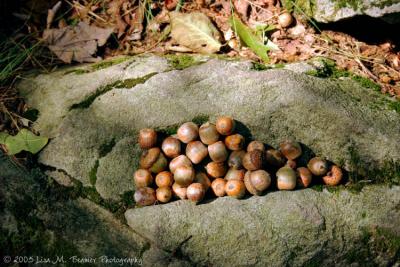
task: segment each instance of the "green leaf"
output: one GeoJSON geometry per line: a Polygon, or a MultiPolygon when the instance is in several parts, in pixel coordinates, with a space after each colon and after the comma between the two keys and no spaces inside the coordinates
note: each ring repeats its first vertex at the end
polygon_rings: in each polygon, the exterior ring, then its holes
{"type": "Polygon", "coordinates": [[[218,40],[220,36],[218,31],[207,16],[204,14],[199,12],[185,13],[180,13],[175,11],[170,13],[171,27],[171,36],[177,43],[190,49],[196,52],[207,54],[218,52],[221,47],[221,43],[218,40]]]}
{"type": "Polygon", "coordinates": [[[267,52],[272,49],[279,49],[274,43],[268,40],[267,45],[264,45],[264,41],[260,38],[255,35],[251,29],[241,22],[241,20],[234,16],[230,16],[230,22],[231,26],[234,31],[239,37],[244,44],[248,47],[264,61],[266,62],[269,61],[269,56],[268,58],[267,52]]]}
{"type": "Polygon", "coordinates": [[[7,149],[9,155],[13,155],[18,153],[22,151],[22,150],[30,152],[35,154],[41,150],[48,142],[48,138],[34,135],[33,133],[26,129],[21,129],[19,133],[15,137],[5,133],[0,133],[0,143],[5,145],[7,149]]]}

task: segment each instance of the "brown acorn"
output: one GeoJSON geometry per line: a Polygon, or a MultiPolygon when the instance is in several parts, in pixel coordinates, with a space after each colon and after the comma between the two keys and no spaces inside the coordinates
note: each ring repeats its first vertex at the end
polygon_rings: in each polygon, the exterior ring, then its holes
{"type": "Polygon", "coordinates": [[[260,150],[254,150],[250,152],[247,152],[244,156],[242,160],[242,163],[245,169],[250,170],[252,171],[257,170],[262,168],[264,163],[264,153],[260,150]]]}
{"type": "Polygon", "coordinates": [[[186,187],[190,185],[193,181],[195,177],[195,172],[193,168],[194,167],[181,166],[177,168],[174,173],[174,178],[175,182],[181,185],[186,187]]]}
{"type": "Polygon", "coordinates": [[[246,188],[251,194],[255,195],[259,195],[270,186],[271,182],[271,178],[268,172],[267,172],[263,170],[257,170],[255,171],[247,171],[244,178],[244,183],[246,187],[246,188]]]}
{"type": "Polygon", "coordinates": [[[341,181],[343,176],[343,173],[340,167],[333,165],[330,171],[322,178],[325,184],[330,186],[334,186],[338,185],[341,181]]]}
{"type": "Polygon", "coordinates": [[[140,160],[139,164],[142,169],[148,169],[152,172],[154,173],[158,173],[166,169],[168,162],[167,160],[161,151],[159,147],[154,147],[144,151],[143,150],[140,160]]]}
{"type": "Polygon", "coordinates": [[[211,183],[211,187],[213,192],[217,197],[221,197],[225,196],[226,192],[225,191],[225,185],[227,181],[222,178],[217,178],[211,183]]]}
{"type": "Polygon", "coordinates": [[[226,161],[226,160],[228,156],[228,152],[225,145],[222,141],[218,141],[208,146],[208,153],[211,159],[216,162],[221,162],[226,161]]]}
{"type": "Polygon", "coordinates": [[[285,165],[295,170],[297,166],[297,164],[295,160],[287,160],[286,164],[285,165]]]}
{"type": "Polygon", "coordinates": [[[174,158],[180,155],[181,153],[181,142],[176,138],[169,136],[171,137],[167,137],[162,143],[162,144],[161,148],[165,155],[170,158],[174,158]]]}
{"type": "Polygon", "coordinates": [[[233,134],[235,135],[230,135],[225,138],[225,144],[227,148],[234,151],[243,149],[244,144],[244,140],[245,141],[243,136],[239,134],[233,134]]]}
{"type": "Polygon", "coordinates": [[[156,197],[159,202],[166,203],[170,201],[172,197],[172,191],[170,187],[160,187],[156,189],[156,197]]]}
{"type": "Polygon", "coordinates": [[[206,170],[208,175],[215,178],[224,177],[227,171],[227,168],[224,162],[211,162],[206,165],[206,170]]]}
{"type": "Polygon", "coordinates": [[[197,139],[198,137],[199,131],[198,127],[195,123],[191,122],[186,122],[179,127],[177,131],[177,135],[179,140],[186,144],[197,139]]]}
{"type": "Polygon", "coordinates": [[[202,142],[207,145],[210,145],[218,141],[220,136],[217,130],[215,125],[208,122],[200,126],[199,131],[199,135],[201,142],[202,142]]]}
{"type": "Polygon", "coordinates": [[[297,179],[296,178],[296,174],[294,170],[287,166],[284,166],[278,170],[276,174],[277,180],[277,186],[279,190],[292,190],[296,187],[296,183],[297,179]]]}
{"type": "Polygon", "coordinates": [[[180,155],[178,156],[172,160],[171,161],[169,165],[169,168],[172,173],[174,173],[177,168],[181,166],[183,166],[192,167],[192,163],[189,158],[185,155],[180,155]]]}
{"type": "Polygon", "coordinates": [[[150,172],[151,171],[149,171],[145,169],[138,169],[134,174],[134,180],[136,188],[145,187],[146,187],[150,186],[153,182],[153,178],[150,172]]]}
{"type": "Polygon", "coordinates": [[[235,128],[235,122],[231,117],[223,116],[222,117],[218,117],[216,121],[216,128],[218,132],[222,135],[230,135],[234,132],[235,128]]]}
{"type": "Polygon", "coordinates": [[[276,167],[281,167],[284,165],[285,165],[286,160],[285,158],[279,150],[272,149],[268,149],[265,154],[265,160],[267,164],[276,167]]]}
{"type": "Polygon", "coordinates": [[[137,189],[134,194],[134,199],[137,204],[141,206],[146,206],[153,205],[156,201],[156,195],[155,190],[149,187],[143,187],[137,189]]]}
{"type": "Polygon", "coordinates": [[[186,195],[187,189],[187,187],[182,186],[175,182],[172,187],[173,194],[176,198],[183,199],[187,199],[187,193],[186,195]]]}
{"type": "Polygon", "coordinates": [[[207,148],[202,142],[198,141],[192,141],[188,143],[186,149],[186,155],[192,162],[192,163],[196,164],[200,163],[203,159],[207,157],[208,153],[208,149],[207,148]]]}
{"type": "Polygon", "coordinates": [[[168,187],[172,186],[173,182],[174,182],[173,175],[171,172],[167,171],[162,171],[164,172],[161,172],[156,175],[155,182],[158,187],[168,187]]]}
{"type": "Polygon", "coordinates": [[[308,168],[311,172],[313,174],[316,176],[321,176],[326,174],[328,170],[328,165],[327,161],[319,157],[314,157],[308,162],[307,166],[308,168]]]}
{"type": "Polygon", "coordinates": [[[230,180],[226,182],[225,187],[225,191],[227,195],[239,199],[244,197],[246,190],[244,183],[240,180],[230,180]]]}
{"type": "Polygon", "coordinates": [[[278,21],[279,25],[283,28],[287,28],[288,27],[292,24],[294,20],[293,21],[293,16],[289,13],[287,12],[285,12],[278,16],[278,21]]]}
{"type": "Polygon", "coordinates": [[[194,181],[196,183],[201,183],[206,191],[208,190],[211,185],[211,182],[206,173],[202,172],[196,172],[196,173],[194,181]]]}
{"type": "Polygon", "coordinates": [[[139,132],[138,142],[140,147],[143,149],[147,149],[151,148],[155,146],[157,142],[157,134],[155,130],[154,129],[146,128],[145,129],[141,129],[139,132]]]}
{"type": "Polygon", "coordinates": [[[280,149],[282,153],[287,159],[292,160],[296,159],[297,158],[301,155],[302,151],[300,144],[298,142],[291,140],[286,140],[281,143],[280,144],[280,149]]]}
{"type": "Polygon", "coordinates": [[[247,152],[250,152],[255,150],[259,150],[263,152],[265,152],[265,148],[264,144],[260,141],[252,141],[248,144],[247,148],[247,152]]]}
{"type": "Polygon", "coordinates": [[[231,180],[235,179],[242,180],[243,182],[245,174],[245,170],[243,169],[238,170],[233,168],[230,168],[226,174],[225,176],[225,180],[231,180]]]}
{"type": "Polygon", "coordinates": [[[306,188],[311,184],[312,178],[312,174],[308,168],[304,167],[300,167],[296,169],[297,181],[297,185],[302,188],[306,188]]]}
{"type": "Polygon", "coordinates": [[[228,166],[237,169],[241,169],[243,168],[242,161],[243,158],[246,153],[244,150],[239,150],[237,151],[233,151],[230,155],[228,161],[228,166]]]}
{"type": "Polygon", "coordinates": [[[193,183],[188,186],[186,191],[187,197],[190,200],[196,203],[200,202],[204,197],[206,192],[202,184],[200,183],[193,183]]]}

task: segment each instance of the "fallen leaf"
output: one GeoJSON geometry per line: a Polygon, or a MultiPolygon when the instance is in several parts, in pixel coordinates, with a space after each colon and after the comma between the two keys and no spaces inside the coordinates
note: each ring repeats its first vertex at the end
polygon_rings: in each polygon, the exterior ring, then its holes
{"type": "Polygon", "coordinates": [[[13,155],[18,153],[22,151],[22,150],[30,152],[35,154],[41,150],[48,142],[48,138],[34,135],[33,133],[26,129],[21,129],[16,136],[12,136],[6,133],[0,133],[0,143],[6,146],[9,155],[13,155]]]}
{"type": "Polygon", "coordinates": [[[48,29],[44,31],[43,38],[46,42],[50,50],[57,55],[57,57],[66,63],[71,63],[73,60],[81,63],[84,62],[94,62],[100,59],[93,57],[97,50],[97,46],[103,46],[113,31],[112,28],[105,29],[89,25],[81,21],[78,25],[65,27],[60,29],[48,29]]]}
{"type": "Polygon", "coordinates": [[[196,52],[207,54],[215,53],[221,48],[221,44],[219,41],[220,35],[218,31],[207,16],[204,14],[199,12],[187,13],[186,14],[177,12],[170,12],[171,26],[171,37],[179,44],[183,46],[187,47],[196,52]]]}
{"type": "Polygon", "coordinates": [[[266,45],[264,45],[262,40],[257,36],[255,35],[251,29],[241,22],[241,20],[233,16],[230,19],[231,26],[233,30],[240,38],[243,43],[247,46],[264,61],[269,61],[269,56],[268,58],[267,52],[272,49],[272,50],[276,50],[279,48],[272,41],[268,41],[266,45]]]}

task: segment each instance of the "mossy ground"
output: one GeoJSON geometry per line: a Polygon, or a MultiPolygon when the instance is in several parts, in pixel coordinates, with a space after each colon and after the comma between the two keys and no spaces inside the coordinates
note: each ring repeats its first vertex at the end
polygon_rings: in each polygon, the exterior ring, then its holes
{"type": "Polygon", "coordinates": [[[184,54],[185,55],[167,55],[165,56],[167,59],[170,66],[175,69],[180,70],[196,65],[201,64],[202,62],[198,60],[196,60],[196,58],[192,56],[184,54]]]}
{"type": "Polygon", "coordinates": [[[130,57],[116,57],[118,58],[113,58],[108,60],[104,60],[97,63],[95,63],[91,65],[87,68],[81,68],[70,70],[64,73],[65,75],[68,74],[72,73],[76,75],[80,75],[93,72],[99,70],[107,68],[112,66],[118,64],[122,63],[130,59],[130,57]]]}

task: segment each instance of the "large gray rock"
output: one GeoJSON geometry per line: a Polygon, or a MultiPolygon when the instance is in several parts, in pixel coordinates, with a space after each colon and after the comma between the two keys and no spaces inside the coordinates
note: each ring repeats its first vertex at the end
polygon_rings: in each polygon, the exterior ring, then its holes
{"type": "MultiPolygon", "coordinates": [[[[400,162],[400,115],[388,107],[388,100],[378,93],[362,87],[350,79],[341,81],[317,78],[293,71],[281,69],[261,71],[252,70],[250,62],[211,60],[205,63],[182,70],[165,71],[164,63],[158,67],[154,62],[164,62],[151,56],[152,72],[159,69],[159,73],[133,88],[114,88],[97,97],[88,107],[68,110],[44,104],[59,102],[59,107],[73,106],[67,91],[59,89],[68,96],[62,97],[49,91],[57,91],[49,81],[59,79],[60,73],[42,75],[32,80],[35,90],[27,87],[26,82],[20,86],[28,103],[39,109],[41,116],[36,124],[37,129],[49,129],[41,134],[51,133],[56,136],[40,154],[39,161],[43,164],[60,170],[79,180],[86,186],[95,186],[103,198],[116,199],[126,191],[132,190],[132,174],[138,163],[139,150],[135,142],[138,131],[143,127],[166,128],[200,117],[207,117],[211,120],[222,114],[231,115],[243,124],[238,131],[276,147],[285,138],[295,138],[317,154],[345,167],[348,171],[356,171],[365,175],[386,167],[388,161],[400,162]]],[[[83,75],[69,75],[70,84],[78,84],[82,87],[89,87],[92,81],[83,75]]],[[[101,70],[102,75],[114,80],[115,67],[111,67],[111,71],[101,70]]],[[[85,97],[92,98],[83,91],[80,100],[85,97]]],[[[125,67],[124,76],[132,76],[125,67]]],[[[79,94],[73,85],[72,94],[79,94]]],[[[150,59],[140,59],[141,63],[150,59]]],[[[296,66],[297,71],[303,69],[296,66]]]]}
{"type": "MultiPolygon", "coordinates": [[[[365,15],[373,17],[385,17],[385,15],[395,15],[398,19],[400,16],[400,1],[396,0],[383,1],[379,0],[355,0],[351,1],[341,0],[303,0],[299,1],[295,1],[297,7],[317,21],[326,23],[329,22],[333,22],[359,15],[365,15]]],[[[293,1],[285,0],[283,2],[286,7],[290,9],[293,8],[293,1]]]]}
{"type": "Polygon", "coordinates": [[[125,213],[128,224],[165,250],[178,252],[187,259],[200,266],[347,266],[354,261],[363,264],[367,263],[384,266],[396,260],[396,254],[400,248],[400,243],[390,248],[383,248],[379,258],[374,249],[374,243],[383,238],[389,239],[395,243],[400,241],[400,210],[400,187],[372,186],[364,189],[361,193],[353,194],[345,190],[333,193],[327,191],[317,192],[309,189],[292,192],[272,192],[264,196],[240,200],[227,197],[217,199],[211,203],[196,205],[188,201],[179,201],[168,204],[129,210],[125,213]]]}

